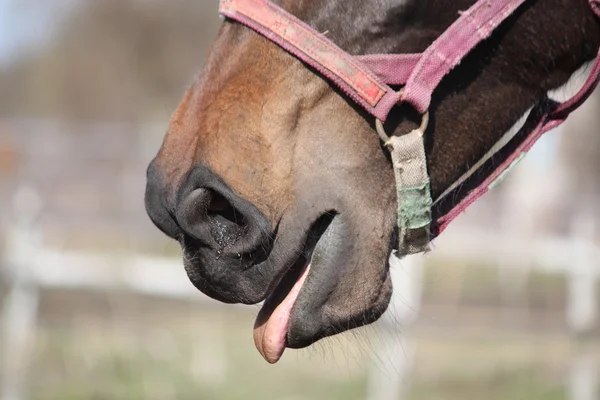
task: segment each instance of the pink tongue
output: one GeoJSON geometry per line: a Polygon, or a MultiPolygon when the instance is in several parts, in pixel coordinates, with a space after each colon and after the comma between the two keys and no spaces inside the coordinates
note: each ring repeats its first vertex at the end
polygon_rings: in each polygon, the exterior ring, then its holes
{"type": "Polygon", "coordinates": [[[310,268],[310,264],[302,274],[291,290],[280,304],[273,310],[268,301],[262,308],[257,317],[254,328],[254,341],[257,349],[267,362],[273,364],[279,361],[286,347],[286,340],[291,310],[296,300],[310,268]]]}

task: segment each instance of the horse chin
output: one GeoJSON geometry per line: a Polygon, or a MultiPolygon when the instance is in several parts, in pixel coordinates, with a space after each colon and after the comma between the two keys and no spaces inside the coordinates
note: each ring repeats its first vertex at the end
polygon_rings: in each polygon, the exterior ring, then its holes
{"type": "Polygon", "coordinates": [[[391,283],[387,270],[381,282],[365,282],[364,285],[375,285],[378,293],[368,305],[357,303],[351,312],[335,312],[336,307],[329,304],[332,297],[339,297],[341,291],[349,304],[355,303],[352,295],[361,291],[346,287],[340,288],[343,274],[348,273],[347,267],[357,246],[350,239],[352,235],[342,217],[328,215],[323,217],[314,225],[303,253],[279,282],[267,299],[257,317],[254,329],[254,340],[258,351],[270,363],[276,363],[282,356],[286,348],[304,348],[327,336],[335,335],[350,329],[371,323],[378,319],[387,308],[391,294],[391,283]]]}

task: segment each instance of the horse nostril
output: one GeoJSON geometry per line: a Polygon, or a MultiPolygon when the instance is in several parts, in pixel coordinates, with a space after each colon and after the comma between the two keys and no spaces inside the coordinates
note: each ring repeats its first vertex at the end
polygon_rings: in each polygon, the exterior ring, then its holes
{"type": "Polygon", "coordinates": [[[245,217],[225,197],[213,189],[203,188],[196,188],[181,201],[177,211],[177,219],[183,230],[201,242],[212,247],[224,248],[230,246],[247,233],[245,217]]]}
{"type": "Polygon", "coordinates": [[[222,223],[232,223],[241,226],[245,226],[245,220],[242,214],[235,209],[228,200],[218,193],[213,191],[211,198],[206,209],[208,218],[211,218],[222,223]]]}
{"type": "Polygon", "coordinates": [[[238,195],[215,174],[204,166],[197,166],[190,173],[187,179],[179,189],[175,209],[175,218],[183,233],[181,237],[184,245],[204,251],[213,251],[215,256],[237,259],[245,257],[258,257],[258,253],[269,248],[271,241],[271,225],[269,219],[251,203],[238,195]]]}
{"type": "Polygon", "coordinates": [[[223,197],[215,193],[213,193],[210,203],[208,207],[208,212],[211,213],[216,213],[223,212],[227,211],[232,208],[229,202],[223,197]]]}

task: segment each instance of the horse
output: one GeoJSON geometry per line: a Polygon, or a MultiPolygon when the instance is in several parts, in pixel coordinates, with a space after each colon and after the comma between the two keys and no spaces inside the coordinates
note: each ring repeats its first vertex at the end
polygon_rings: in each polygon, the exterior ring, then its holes
{"type": "MultiPolygon", "coordinates": [[[[489,162],[500,157],[505,169],[520,158],[525,140],[544,115],[561,109],[548,93],[569,83],[574,75],[596,58],[600,44],[600,28],[595,0],[302,0],[221,0],[223,22],[203,69],[175,110],[160,150],[148,167],[145,207],[155,226],[182,246],[184,267],[192,284],[205,294],[223,303],[263,304],[253,329],[256,348],[270,364],[278,361],[286,348],[306,348],[321,339],[375,322],[386,311],[392,292],[388,257],[407,243],[417,244],[417,252],[428,250],[422,245],[442,231],[439,225],[427,223],[413,231],[399,223],[406,205],[401,178],[406,169],[391,150],[392,140],[413,137],[420,171],[426,170],[417,194],[418,210],[408,220],[449,212],[458,200],[473,202],[471,195],[491,175],[489,162]],[[439,70],[473,37],[477,40],[430,86],[425,110],[401,98],[411,81],[385,82],[365,64],[371,55],[385,61],[389,54],[428,55],[439,70]],[[517,155],[486,157],[515,126],[527,133],[508,154],[517,155]],[[434,47],[447,39],[457,21],[472,34],[449,38],[451,47],[434,47]],[[385,91],[378,97],[394,101],[383,113],[376,106],[378,89],[385,91]],[[475,25],[474,9],[489,16],[485,23],[475,25]]],[[[585,90],[592,91],[596,78],[585,90]]]]}

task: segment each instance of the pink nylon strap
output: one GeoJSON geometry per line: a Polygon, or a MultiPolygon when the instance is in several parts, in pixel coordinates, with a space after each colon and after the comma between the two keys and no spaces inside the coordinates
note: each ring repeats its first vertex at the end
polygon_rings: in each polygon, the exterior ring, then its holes
{"type": "Polygon", "coordinates": [[[392,85],[405,85],[422,58],[422,54],[378,54],[374,55],[356,56],[363,64],[380,77],[385,83],[392,85]]]}
{"type": "Polygon", "coordinates": [[[423,53],[420,61],[407,81],[401,100],[410,104],[422,114],[428,110],[433,92],[445,76],[465,58],[479,43],[488,38],[498,26],[523,4],[527,0],[480,0],[466,11],[462,12],[460,17],[423,53]]]}
{"type": "Polygon", "coordinates": [[[518,9],[527,0],[512,0],[498,1],[478,1],[471,8],[461,13],[460,17],[422,54],[397,54],[360,56],[359,60],[378,75],[388,84],[405,85],[401,100],[410,104],[421,113],[425,113],[429,107],[433,93],[443,78],[465,58],[479,43],[488,38],[498,26],[518,9]]]}
{"type": "Polygon", "coordinates": [[[356,58],[345,52],[324,36],[282,9],[267,0],[221,0],[219,12],[223,15],[235,20],[251,28],[282,47],[314,68],[339,86],[344,92],[371,114],[380,119],[385,120],[390,110],[399,101],[400,95],[382,81],[356,58]]]}
{"type": "Polygon", "coordinates": [[[391,109],[399,101],[407,102],[424,114],[429,106],[433,92],[445,76],[478,44],[485,39],[526,0],[480,0],[467,10],[422,54],[408,54],[351,56],[317,31],[284,10],[267,0],[221,0],[220,13],[253,29],[313,67],[336,84],[368,112],[384,122],[391,109]],[[387,85],[405,85],[401,96],[387,85]]]}

